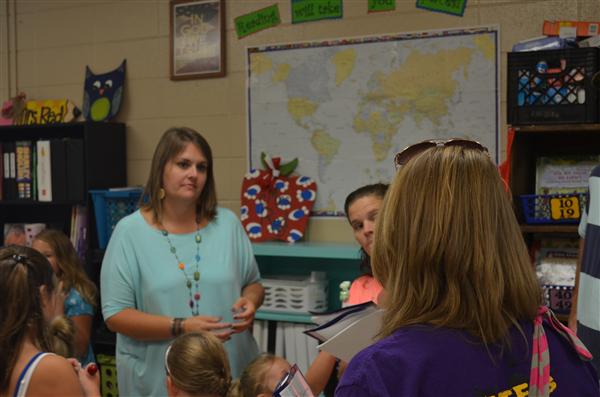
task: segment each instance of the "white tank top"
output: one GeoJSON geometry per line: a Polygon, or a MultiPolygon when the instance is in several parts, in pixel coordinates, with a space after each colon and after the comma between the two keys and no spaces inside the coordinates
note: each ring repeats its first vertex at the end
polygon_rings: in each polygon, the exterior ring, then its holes
{"type": "Polygon", "coordinates": [[[29,383],[34,372],[37,366],[41,360],[45,357],[49,355],[54,355],[51,353],[38,353],[33,357],[25,367],[19,378],[14,392],[13,397],[25,397],[28,389],[29,383]]]}

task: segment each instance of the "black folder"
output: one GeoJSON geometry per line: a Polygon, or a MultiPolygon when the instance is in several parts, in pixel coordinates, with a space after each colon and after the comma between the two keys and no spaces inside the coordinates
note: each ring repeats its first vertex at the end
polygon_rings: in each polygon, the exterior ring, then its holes
{"type": "Polygon", "coordinates": [[[56,202],[65,201],[67,200],[67,183],[66,158],[65,141],[61,139],[51,139],[50,144],[51,178],[52,194],[52,201],[56,202]]]}
{"type": "Polygon", "coordinates": [[[67,194],[67,200],[71,201],[81,201],[85,200],[85,186],[83,140],[81,139],[65,139],[64,142],[65,146],[66,160],[67,194]]]}

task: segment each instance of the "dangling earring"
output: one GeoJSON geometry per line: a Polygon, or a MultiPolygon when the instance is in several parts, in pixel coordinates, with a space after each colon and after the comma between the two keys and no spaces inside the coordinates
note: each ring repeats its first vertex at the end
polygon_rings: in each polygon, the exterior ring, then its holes
{"type": "Polygon", "coordinates": [[[166,194],[165,190],[162,188],[160,188],[159,191],[159,199],[162,200],[165,198],[166,194]]]}

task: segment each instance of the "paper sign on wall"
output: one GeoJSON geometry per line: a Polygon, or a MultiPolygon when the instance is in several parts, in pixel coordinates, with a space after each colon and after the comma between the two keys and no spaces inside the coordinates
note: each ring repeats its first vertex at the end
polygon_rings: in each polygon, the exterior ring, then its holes
{"type": "Polygon", "coordinates": [[[395,10],[396,6],[396,0],[369,0],[368,3],[368,13],[375,12],[391,11],[395,10]]]}
{"type": "Polygon", "coordinates": [[[334,19],[341,18],[343,14],[343,9],[342,0],[292,0],[291,6],[292,8],[292,23],[298,23],[315,21],[325,19],[334,19]]]}
{"type": "Polygon", "coordinates": [[[432,11],[436,11],[459,16],[463,16],[466,5],[467,0],[417,0],[416,6],[419,8],[426,9],[432,11]]]}
{"type": "Polygon", "coordinates": [[[278,25],[281,21],[278,6],[279,5],[275,4],[274,5],[255,11],[251,13],[239,16],[234,20],[236,32],[239,38],[242,38],[253,33],[278,25]]]}

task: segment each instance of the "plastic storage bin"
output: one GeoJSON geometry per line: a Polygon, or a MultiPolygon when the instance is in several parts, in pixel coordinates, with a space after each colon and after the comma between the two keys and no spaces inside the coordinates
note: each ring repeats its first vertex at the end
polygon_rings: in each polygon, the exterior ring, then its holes
{"type": "Polygon", "coordinates": [[[101,393],[102,397],[117,397],[118,395],[117,379],[116,364],[115,357],[109,355],[97,354],[97,361],[99,365],[100,372],[101,388],[101,393]]]}
{"type": "Polygon", "coordinates": [[[327,280],[324,273],[320,272],[312,272],[310,277],[294,278],[293,280],[291,276],[274,276],[271,278],[262,278],[261,282],[265,290],[265,296],[263,304],[260,309],[261,311],[308,314],[310,312],[321,312],[326,311],[328,307],[327,296],[327,280]]]}
{"type": "Polygon", "coordinates": [[[581,214],[586,204],[586,194],[571,194],[539,195],[523,195],[519,196],[521,202],[524,220],[528,224],[578,224],[580,220],[581,214]],[[576,196],[576,200],[572,199],[576,196]]]}
{"type": "Polygon", "coordinates": [[[512,52],[508,54],[508,97],[508,112],[507,123],[514,125],[561,123],[594,123],[599,121],[600,114],[598,96],[598,89],[593,86],[592,79],[598,70],[599,58],[599,48],[574,48],[557,50],[522,52],[512,52]]]}
{"type": "Polygon", "coordinates": [[[138,202],[144,190],[138,188],[123,190],[90,190],[93,199],[97,229],[99,248],[105,249],[107,245],[113,230],[120,219],[133,212],[138,208],[138,202]]]}
{"type": "Polygon", "coordinates": [[[544,297],[546,305],[556,313],[559,314],[569,314],[572,304],[573,291],[574,287],[572,286],[546,285],[543,285],[544,297]]]}

